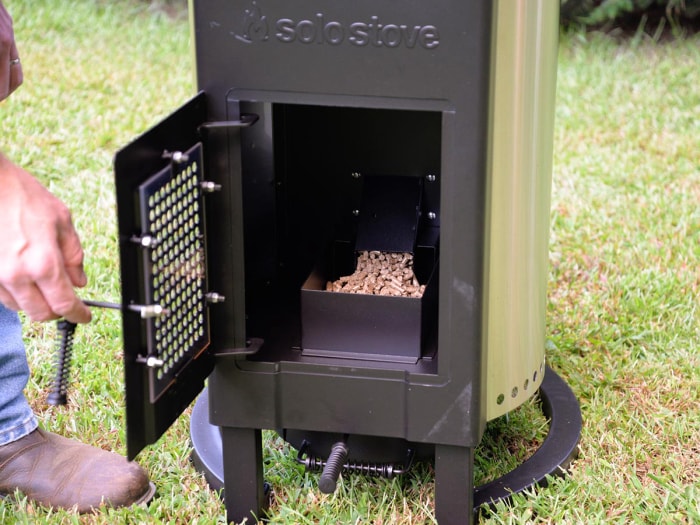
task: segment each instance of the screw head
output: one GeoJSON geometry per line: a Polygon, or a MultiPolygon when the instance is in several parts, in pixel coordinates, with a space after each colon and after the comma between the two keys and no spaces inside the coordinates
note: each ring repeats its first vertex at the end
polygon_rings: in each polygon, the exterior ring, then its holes
{"type": "Polygon", "coordinates": [[[146,360],[146,366],[152,368],[159,368],[163,366],[164,365],[164,361],[163,360],[153,356],[149,356],[146,360]]]}
{"type": "Polygon", "coordinates": [[[140,243],[142,247],[147,248],[152,248],[156,246],[159,242],[157,238],[150,235],[146,235],[141,238],[141,239],[140,243]]]}

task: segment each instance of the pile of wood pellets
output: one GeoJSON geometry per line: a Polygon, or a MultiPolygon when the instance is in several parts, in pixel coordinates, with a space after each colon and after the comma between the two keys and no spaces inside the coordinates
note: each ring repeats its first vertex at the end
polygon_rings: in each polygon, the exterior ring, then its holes
{"type": "Polygon", "coordinates": [[[359,253],[356,271],[351,275],[341,277],[335,281],[327,281],[326,291],[390,296],[413,297],[422,297],[426,285],[420,285],[413,271],[413,255],[409,253],[392,253],[376,251],[364,251],[359,253]]]}

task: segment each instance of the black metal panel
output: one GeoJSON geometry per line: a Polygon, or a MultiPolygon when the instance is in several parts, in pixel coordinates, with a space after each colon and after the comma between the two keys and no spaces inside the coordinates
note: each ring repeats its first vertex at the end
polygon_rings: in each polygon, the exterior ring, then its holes
{"type": "MultiPolygon", "coordinates": [[[[486,189],[490,97],[492,2],[441,1],[432,6],[413,0],[401,4],[400,13],[392,2],[331,3],[319,0],[305,0],[295,3],[273,0],[255,4],[271,26],[288,18],[310,20],[316,13],[345,25],[376,19],[414,27],[439,27],[440,44],[437,48],[356,46],[347,41],[336,46],[299,42],[280,42],[270,29],[269,40],[242,41],[236,28],[251,11],[250,2],[212,0],[193,4],[199,86],[208,92],[212,116],[228,119],[236,99],[244,109],[253,100],[264,126],[243,140],[239,178],[244,189],[243,216],[236,225],[244,225],[246,335],[266,341],[258,353],[248,359],[220,358],[209,381],[211,422],[222,427],[255,428],[300,428],[332,432],[398,437],[409,441],[469,447],[478,444],[486,422],[484,396],[486,362],[482,340],[486,189]],[[437,346],[415,363],[407,363],[311,356],[300,350],[300,288],[327,251],[354,245],[362,179],[354,174],[395,174],[424,179],[423,211],[418,232],[420,251],[440,245],[437,296],[437,346]],[[260,209],[277,221],[258,230],[260,209]],[[263,206],[247,197],[265,195],[263,206]],[[268,238],[267,250],[254,250],[268,238]]],[[[221,337],[212,319],[213,341],[221,337]]]]}
{"type": "Polygon", "coordinates": [[[422,178],[380,175],[366,175],[364,178],[355,251],[376,251],[414,253],[417,233],[421,210],[422,178]]]}
{"type": "Polygon", "coordinates": [[[207,117],[204,94],[199,95],[116,154],[115,163],[121,270],[128,457],[133,459],[143,447],[156,441],[199,393],[213,367],[213,359],[205,350],[208,344],[208,323],[204,305],[206,286],[204,275],[206,249],[203,204],[197,182],[201,181],[204,162],[197,129],[207,117]],[[180,158],[167,155],[181,151],[186,155],[180,158]],[[194,260],[185,264],[188,254],[194,260]]]}
{"type": "Polygon", "coordinates": [[[206,290],[204,237],[204,206],[201,189],[202,177],[202,145],[199,143],[186,151],[179,162],[173,162],[139,186],[139,201],[141,229],[140,239],[149,239],[151,244],[142,250],[142,275],[146,304],[156,306],[162,314],[144,319],[146,334],[147,356],[155,366],[149,366],[149,381],[150,401],[155,402],[176,380],[179,372],[209,346],[209,327],[205,296],[206,290]]]}

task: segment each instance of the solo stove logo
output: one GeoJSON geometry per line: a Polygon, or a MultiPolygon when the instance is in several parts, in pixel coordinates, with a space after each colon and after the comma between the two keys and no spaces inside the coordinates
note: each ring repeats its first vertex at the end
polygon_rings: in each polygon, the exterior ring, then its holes
{"type": "Polygon", "coordinates": [[[433,25],[410,25],[384,22],[377,16],[371,16],[365,20],[346,23],[326,17],[323,13],[316,13],[311,18],[282,18],[272,21],[265,16],[257,2],[253,1],[248,8],[244,10],[240,32],[234,33],[236,38],[244,43],[265,42],[272,38],[283,43],[321,44],[340,45],[346,43],[360,47],[369,46],[395,48],[402,46],[411,49],[418,47],[430,50],[439,46],[440,40],[438,29],[433,25]]]}

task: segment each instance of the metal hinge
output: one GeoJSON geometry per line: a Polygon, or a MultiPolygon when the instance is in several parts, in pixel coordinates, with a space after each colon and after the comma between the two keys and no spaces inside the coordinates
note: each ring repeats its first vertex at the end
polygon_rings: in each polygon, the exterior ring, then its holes
{"type": "Polygon", "coordinates": [[[243,128],[251,126],[259,120],[259,115],[255,114],[242,114],[239,120],[205,122],[198,127],[198,132],[201,132],[205,130],[235,128],[243,128]]]}

